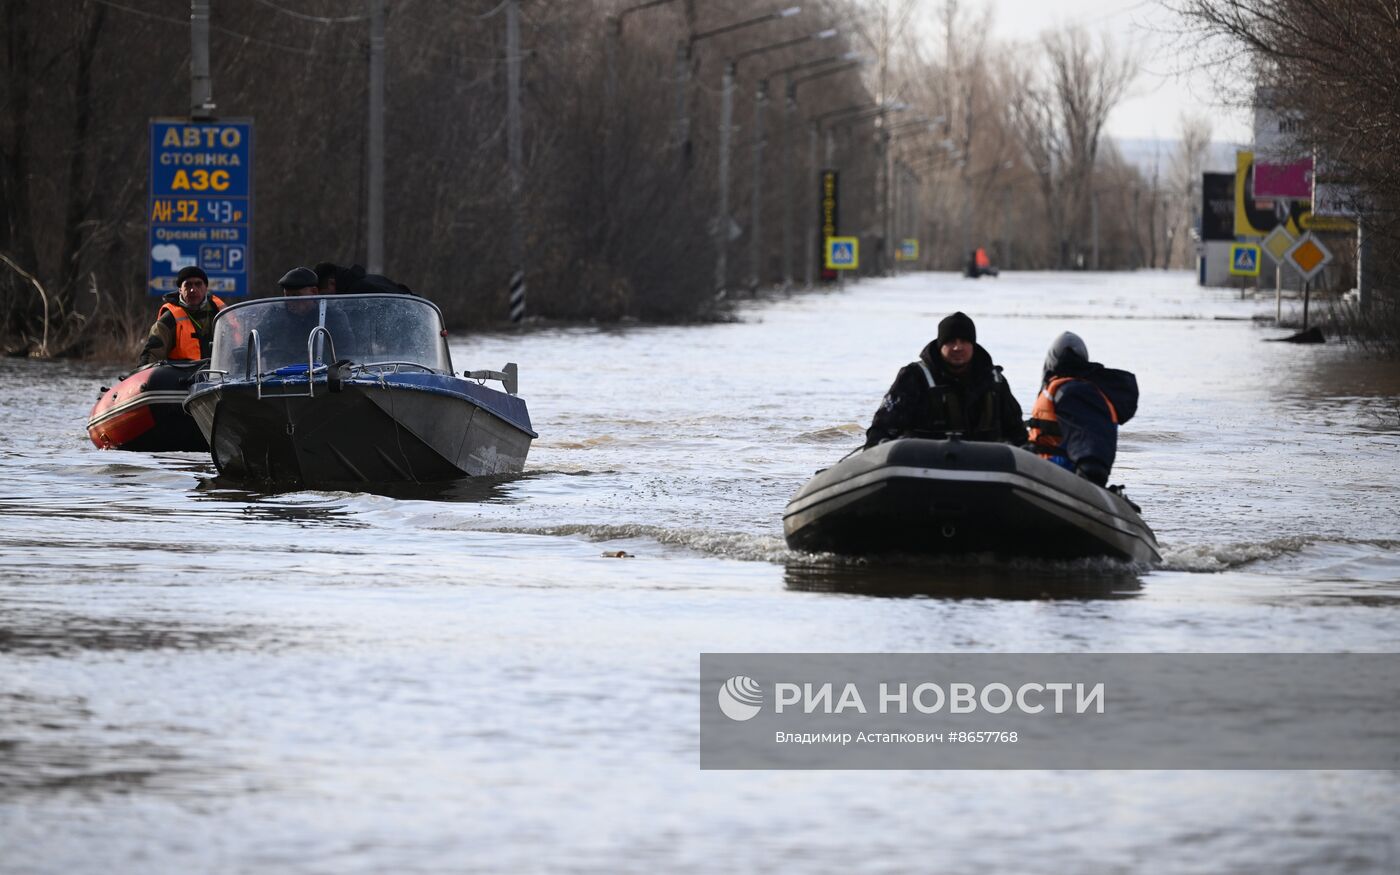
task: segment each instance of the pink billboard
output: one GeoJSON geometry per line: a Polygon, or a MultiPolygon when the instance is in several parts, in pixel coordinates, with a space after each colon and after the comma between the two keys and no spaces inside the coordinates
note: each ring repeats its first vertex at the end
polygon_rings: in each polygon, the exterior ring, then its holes
{"type": "Polygon", "coordinates": [[[1310,200],[1312,190],[1313,158],[1286,163],[1269,163],[1261,161],[1255,161],[1253,190],[1255,198],[1273,198],[1310,200]]]}

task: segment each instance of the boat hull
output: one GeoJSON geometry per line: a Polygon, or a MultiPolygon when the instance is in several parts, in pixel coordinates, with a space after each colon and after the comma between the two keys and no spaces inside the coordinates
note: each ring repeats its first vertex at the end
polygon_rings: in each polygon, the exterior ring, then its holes
{"type": "Polygon", "coordinates": [[[1129,501],[1030,453],[1004,444],[906,439],[873,447],[815,475],[789,503],[784,515],[784,536],[792,549],[853,555],[888,553],[915,554],[950,554],[991,552],[1002,555],[1067,559],[1102,556],[1141,562],[1155,562],[1161,558],[1154,534],[1129,501]]]}
{"type": "MultiPolygon", "coordinates": [[[[435,483],[471,476],[520,472],[534,434],[526,422],[512,422],[473,395],[460,391],[465,381],[439,375],[418,375],[421,379],[368,379],[347,381],[335,392],[323,381],[316,384],[314,396],[307,396],[307,382],[262,381],[261,388],[254,382],[216,384],[192,394],[186,405],[206,437],[218,472],[233,479],[299,485],[435,483]]],[[[509,397],[469,383],[469,389],[509,397]]]]}
{"type": "Polygon", "coordinates": [[[129,375],[112,387],[103,389],[89,416],[87,432],[94,445],[102,449],[116,449],[147,452],[174,451],[201,451],[209,449],[204,435],[182,405],[188,394],[189,379],[204,362],[162,363],[141,368],[129,375]]]}

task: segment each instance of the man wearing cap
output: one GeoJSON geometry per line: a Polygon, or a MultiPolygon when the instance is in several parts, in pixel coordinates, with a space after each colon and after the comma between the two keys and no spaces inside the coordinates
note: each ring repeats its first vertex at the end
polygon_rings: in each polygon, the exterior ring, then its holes
{"type": "Polygon", "coordinates": [[[214,316],[224,305],[220,299],[208,294],[208,276],[197,266],[188,266],[180,270],[176,278],[178,291],[167,293],[139,358],[142,365],[163,360],[178,361],[194,361],[209,358],[214,316]]]}
{"type": "MultiPolygon", "coordinates": [[[[304,351],[310,333],[317,325],[324,324],[329,331],[338,354],[354,349],[354,339],[349,320],[342,307],[332,300],[320,302],[326,305],[322,324],[322,308],[314,301],[290,301],[286,308],[286,318],[276,331],[269,333],[268,343],[274,345],[284,341],[299,344],[298,348],[304,351]]],[[[292,298],[329,294],[320,288],[317,272],[310,267],[300,266],[287,271],[278,281],[285,297],[292,298]]],[[[317,340],[318,351],[324,341],[317,340]]]]}
{"type": "Polygon", "coordinates": [[[914,437],[944,439],[954,432],[966,440],[1004,442],[1020,446],[1028,440],[1021,409],[1003,376],[987,351],[976,343],[975,323],[960,311],[940,321],[937,338],[923,349],[918,360],[902,368],[876,412],[866,435],[866,448],[900,437],[914,437]]]}

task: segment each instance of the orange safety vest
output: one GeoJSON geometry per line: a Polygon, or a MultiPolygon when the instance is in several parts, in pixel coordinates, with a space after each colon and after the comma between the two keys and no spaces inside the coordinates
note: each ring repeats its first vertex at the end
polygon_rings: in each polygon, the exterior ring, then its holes
{"type": "MultiPolygon", "coordinates": [[[[1063,440],[1055,410],[1055,397],[1060,387],[1077,378],[1067,377],[1058,377],[1051,380],[1036,397],[1028,423],[1030,443],[1043,450],[1040,454],[1043,459],[1062,454],[1058,451],[1063,440]]],[[[1115,407],[1104,392],[1095,385],[1094,387],[1106,403],[1112,421],[1115,425],[1119,425],[1119,418],[1115,407]]]]}
{"type": "MultiPolygon", "coordinates": [[[[157,317],[157,321],[167,312],[171,313],[175,321],[175,335],[172,346],[167,355],[167,361],[186,360],[193,361],[205,358],[202,351],[196,324],[184,307],[176,303],[165,302],[161,307],[157,317]]],[[[212,302],[215,314],[225,306],[219,297],[210,295],[208,299],[212,302]]],[[[212,323],[213,314],[209,317],[212,323]]]]}

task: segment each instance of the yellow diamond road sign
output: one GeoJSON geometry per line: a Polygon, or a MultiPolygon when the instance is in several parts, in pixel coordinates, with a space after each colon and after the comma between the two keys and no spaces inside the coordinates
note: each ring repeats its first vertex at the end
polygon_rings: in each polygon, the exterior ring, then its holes
{"type": "Polygon", "coordinates": [[[1287,252],[1285,257],[1288,262],[1297,269],[1305,280],[1310,280],[1332,260],[1332,253],[1309,233],[1302,236],[1287,252]]]}
{"type": "Polygon", "coordinates": [[[1294,244],[1297,240],[1281,225],[1276,227],[1262,242],[1262,249],[1269,254],[1276,264],[1282,264],[1286,253],[1294,244]]]}

